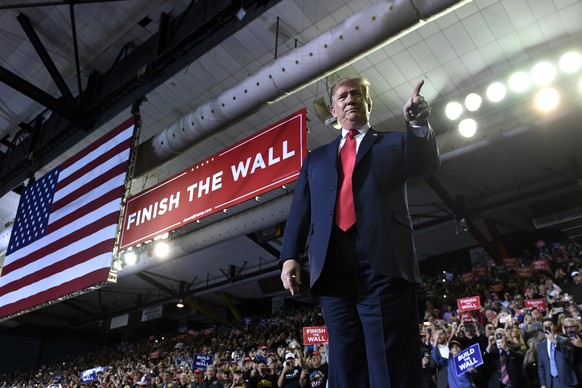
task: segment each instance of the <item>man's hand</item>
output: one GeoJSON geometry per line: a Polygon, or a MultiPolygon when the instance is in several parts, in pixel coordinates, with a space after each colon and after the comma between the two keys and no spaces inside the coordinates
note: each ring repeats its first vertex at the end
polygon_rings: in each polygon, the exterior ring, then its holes
{"type": "Polygon", "coordinates": [[[283,287],[291,292],[291,295],[295,295],[299,290],[299,286],[301,285],[301,269],[299,264],[296,260],[290,259],[284,262],[282,267],[281,278],[283,285],[283,287]]]}
{"type": "Polygon", "coordinates": [[[420,80],[414,89],[412,94],[405,104],[403,108],[404,116],[407,122],[409,122],[411,125],[420,126],[426,125],[429,116],[431,112],[431,108],[427,101],[425,101],[424,97],[420,95],[420,91],[424,83],[424,80],[420,80]]]}

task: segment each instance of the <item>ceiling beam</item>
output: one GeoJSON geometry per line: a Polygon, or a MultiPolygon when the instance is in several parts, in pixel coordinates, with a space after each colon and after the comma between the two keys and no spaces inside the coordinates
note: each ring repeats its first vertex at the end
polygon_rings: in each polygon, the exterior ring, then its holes
{"type": "MultiPolygon", "coordinates": [[[[29,40],[49,74],[59,90],[65,101],[68,109],[72,112],[77,112],[79,109],[79,105],[67,85],[38,35],[31,23],[29,18],[25,14],[21,13],[17,17],[17,19],[23,29],[29,40]]],[[[74,113],[71,117],[75,117],[74,113]]]]}
{"type": "Polygon", "coordinates": [[[235,15],[240,7],[240,1],[226,0],[207,0],[203,1],[192,1],[191,6],[183,13],[169,22],[166,46],[160,55],[157,55],[160,39],[159,31],[118,62],[103,77],[96,77],[91,87],[92,93],[85,93],[85,113],[77,120],[68,109],[68,105],[58,100],[0,66],[0,81],[50,109],[53,113],[45,122],[35,150],[29,150],[30,143],[26,142],[8,151],[2,162],[0,173],[0,197],[19,185],[40,168],[49,163],[76,144],[97,128],[103,125],[129,107],[138,99],[152,91],[168,79],[245,26],[281,0],[245,0],[246,17],[239,21],[235,15]],[[31,151],[35,160],[24,161],[31,151]]]}

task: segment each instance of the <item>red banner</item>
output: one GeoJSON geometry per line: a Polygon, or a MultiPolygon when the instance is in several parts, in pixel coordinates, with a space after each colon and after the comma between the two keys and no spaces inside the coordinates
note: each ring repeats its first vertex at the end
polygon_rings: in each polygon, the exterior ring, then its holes
{"type": "Polygon", "coordinates": [[[272,125],[162,182],[128,199],[126,204],[119,244],[121,250],[153,238],[166,232],[171,231],[217,212],[231,207],[272,190],[297,179],[304,159],[307,153],[306,109],[303,109],[272,125]]]}
{"type": "Polygon", "coordinates": [[[517,275],[521,278],[531,278],[533,275],[533,270],[532,266],[528,266],[526,267],[521,267],[517,268],[517,275]]]}
{"type": "Polygon", "coordinates": [[[471,296],[473,297],[469,297],[457,299],[458,309],[459,313],[467,311],[475,310],[479,310],[481,306],[480,301],[480,297],[478,296],[471,296]]]}
{"type": "Polygon", "coordinates": [[[310,327],[303,327],[303,345],[325,344],[328,343],[328,334],[326,326],[312,326],[310,327]]]}
{"type": "Polygon", "coordinates": [[[534,271],[545,271],[548,269],[547,262],[544,260],[534,260],[536,261],[532,261],[532,264],[534,271]]]}
{"type": "Polygon", "coordinates": [[[539,299],[526,299],[525,301],[525,305],[527,309],[537,309],[541,311],[546,311],[547,307],[545,299],[541,298],[539,299]]]}

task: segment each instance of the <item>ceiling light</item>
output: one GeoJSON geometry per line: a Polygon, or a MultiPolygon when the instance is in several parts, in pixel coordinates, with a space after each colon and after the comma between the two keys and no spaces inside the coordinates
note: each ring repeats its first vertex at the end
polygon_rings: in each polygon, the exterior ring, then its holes
{"type": "Polygon", "coordinates": [[[555,79],[556,75],[556,69],[554,65],[546,61],[542,61],[537,64],[533,67],[531,72],[532,80],[536,85],[547,85],[555,79]]]}
{"type": "Polygon", "coordinates": [[[559,102],[560,98],[559,94],[555,89],[551,88],[544,88],[537,93],[535,99],[535,104],[537,109],[543,112],[549,112],[555,109],[559,102]]]}
{"type": "Polygon", "coordinates": [[[129,266],[136,264],[138,260],[138,257],[136,253],[132,251],[128,252],[127,251],[124,255],[124,261],[126,265],[131,265],[129,266]]]}
{"type": "Polygon", "coordinates": [[[572,51],[566,53],[560,58],[559,62],[559,66],[562,71],[566,73],[574,73],[578,71],[582,66],[582,56],[577,52],[572,51]]]}
{"type": "Polygon", "coordinates": [[[511,90],[517,93],[523,92],[529,89],[531,85],[531,81],[529,76],[526,72],[520,71],[515,73],[514,73],[509,77],[508,81],[508,85],[511,90]]]}
{"type": "Polygon", "coordinates": [[[183,301],[182,299],[179,299],[176,305],[176,307],[181,308],[185,307],[184,306],[183,301]]]}
{"type": "Polygon", "coordinates": [[[497,102],[502,101],[506,94],[506,89],[504,85],[502,83],[498,82],[493,82],[487,89],[486,94],[488,99],[493,102],[497,102]]]}
{"type": "Polygon", "coordinates": [[[459,131],[462,136],[469,138],[474,136],[476,132],[477,128],[477,124],[475,120],[473,119],[468,118],[461,121],[458,126],[459,131]]]}
{"type": "Polygon", "coordinates": [[[457,102],[450,102],[446,105],[445,109],[445,113],[447,117],[451,120],[455,120],[459,118],[463,111],[463,108],[461,104],[457,102]]]}
{"type": "Polygon", "coordinates": [[[168,257],[170,250],[169,244],[163,241],[160,241],[155,244],[154,248],[154,252],[155,256],[160,258],[164,258],[168,257]]]}
{"type": "Polygon", "coordinates": [[[470,93],[465,99],[465,106],[468,110],[472,112],[477,111],[480,107],[482,103],[482,99],[481,96],[475,93],[470,93]]]}

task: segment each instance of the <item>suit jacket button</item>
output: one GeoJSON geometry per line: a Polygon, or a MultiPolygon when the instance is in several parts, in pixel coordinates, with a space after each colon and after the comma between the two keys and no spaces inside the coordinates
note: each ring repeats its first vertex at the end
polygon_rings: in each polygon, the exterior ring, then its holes
{"type": "Polygon", "coordinates": [[[336,186],[334,184],[332,187],[332,191],[335,191],[336,190],[336,186]]]}
{"type": "Polygon", "coordinates": [[[329,215],[332,216],[333,214],[333,212],[331,211],[329,211],[329,215]]]}

